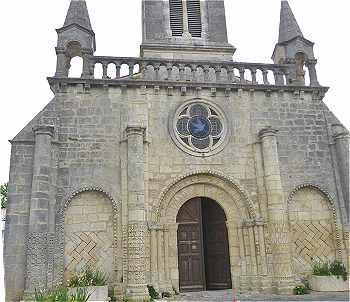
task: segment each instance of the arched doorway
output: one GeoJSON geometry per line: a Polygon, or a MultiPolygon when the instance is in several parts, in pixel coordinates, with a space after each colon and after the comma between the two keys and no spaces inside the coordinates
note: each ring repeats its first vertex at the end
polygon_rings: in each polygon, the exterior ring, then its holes
{"type": "Polygon", "coordinates": [[[232,287],[231,278],[228,239],[226,224],[226,216],[222,208],[214,201],[208,198],[201,197],[197,197],[186,202],[180,209],[177,216],[178,230],[177,236],[178,252],[179,274],[179,281],[180,291],[194,291],[209,290],[228,289],[232,287]]]}

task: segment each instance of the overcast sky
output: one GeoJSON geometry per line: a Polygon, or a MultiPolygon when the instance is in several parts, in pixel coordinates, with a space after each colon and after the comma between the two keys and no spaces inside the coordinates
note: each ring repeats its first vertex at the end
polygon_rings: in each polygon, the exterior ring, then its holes
{"type": "MultiPolygon", "coordinates": [[[[56,62],[55,49],[57,36],[55,30],[63,25],[70,0],[48,0],[10,1],[0,0],[0,17],[1,45],[0,50],[2,70],[0,77],[1,92],[0,145],[0,183],[8,180],[10,149],[9,139],[13,138],[53,97],[45,77],[54,75],[56,62]]],[[[305,37],[315,43],[315,54],[319,61],[317,68],[321,84],[332,87],[325,99],[326,103],[344,124],[350,129],[349,106],[350,99],[347,92],[349,75],[345,72],[350,71],[348,62],[350,52],[348,31],[350,27],[348,1],[344,0],[323,1],[317,0],[290,0],[289,2],[298,20],[305,37]]],[[[226,11],[229,40],[237,49],[233,60],[255,62],[271,62],[270,58],[278,37],[280,0],[226,0],[226,11]]],[[[97,55],[124,56],[138,56],[141,39],[141,0],[87,0],[92,24],[97,38],[97,55]]]]}

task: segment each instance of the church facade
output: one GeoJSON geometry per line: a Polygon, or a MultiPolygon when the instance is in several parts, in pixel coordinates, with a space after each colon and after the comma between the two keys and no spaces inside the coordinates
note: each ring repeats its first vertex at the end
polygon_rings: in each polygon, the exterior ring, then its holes
{"type": "Polygon", "coordinates": [[[148,297],[147,285],[151,284],[161,292],[230,289],[243,292],[290,293],[297,281],[310,274],[312,261],[320,259],[338,259],[349,265],[349,133],[324,104],[323,99],[328,89],[318,82],[313,43],[305,38],[287,2],[282,0],[279,40],[273,52],[273,64],[233,62],[234,48],[227,40],[224,0],[142,0],[143,36],[140,57],[95,56],[96,43],[85,0],[71,0],[63,28],[58,29],[56,74],[48,79],[54,98],[11,142],[12,148],[4,250],[6,301],[19,301],[39,288],[49,288],[66,282],[72,274],[88,266],[107,272],[109,291],[116,296],[125,296],[136,300],[148,297]],[[77,56],[83,59],[81,78],[69,78],[70,60],[77,56]],[[95,76],[98,68],[102,69],[102,77],[95,76]]]}

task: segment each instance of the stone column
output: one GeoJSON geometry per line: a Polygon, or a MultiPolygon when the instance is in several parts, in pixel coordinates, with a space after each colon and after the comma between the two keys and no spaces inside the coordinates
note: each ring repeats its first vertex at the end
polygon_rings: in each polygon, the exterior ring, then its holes
{"type": "Polygon", "coordinates": [[[291,293],[293,285],[290,245],[289,230],[286,204],[281,180],[279,160],[277,146],[277,130],[271,128],[267,128],[260,131],[259,135],[262,145],[262,150],[264,165],[265,183],[268,201],[268,227],[270,239],[272,254],[273,279],[272,286],[277,293],[291,293]]]}
{"type": "Polygon", "coordinates": [[[144,144],[145,128],[138,126],[128,126],[126,130],[127,140],[127,162],[128,212],[128,273],[126,294],[128,298],[136,300],[146,299],[148,296],[146,276],[145,239],[147,230],[145,209],[144,190],[144,144]]]}
{"type": "Polygon", "coordinates": [[[158,268],[158,275],[159,287],[163,287],[164,282],[165,278],[164,279],[165,274],[164,269],[164,262],[163,258],[164,254],[164,250],[162,249],[164,240],[163,235],[163,231],[160,227],[157,231],[157,244],[158,268]]]}
{"type": "Polygon", "coordinates": [[[89,49],[84,49],[82,50],[83,68],[81,78],[87,79],[89,78],[93,78],[94,76],[93,71],[95,66],[91,65],[90,57],[93,56],[93,52],[89,49]]]}
{"type": "Polygon", "coordinates": [[[56,70],[55,77],[68,77],[68,72],[69,68],[66,55],[65,49],[56,47],[57,62],[56,66],[56,70]]]}
{"type": "Polygon", "coordinates": [[[320,86],[319,82],[318,81],[317,73],[316,68],[317,60],[315,59],[313,60],[308,60],[306,63],[307,66],[309,71],[310,82],[310,86],[320,86]]]}
{"type": "Polygon", "coordinates": [[[34,128],[35,140],[33,171],[31,199],[30,204],[29,229],[27,240],[27,267],[26,290],[26,294],[30,294],[34,292],[35,288],[45,288],[47,284],[48,246],[49,230],[49,213],[51,182],[51,153],[52,149],[51,142],[54,132],[53,126],[38,126],[34,128]]]}
{"type": "Polygon", "coordinates": [[[150,231],[151,233],[151,245],[150,243],[151,251],[151,277],[152,285],[156,287],[158,287],[158,256],[157,237],[157,228],[153,226],[150,231]]]}
{"type": "Polygon", "coordinates": [[[164,227],[163,231],[164,247],[164,277],[165,281],[164,286],[164,290],[169,292],[172,290],[172,286],[170,280],[170,276],[169,257],[169,231],[168,227],[164,227]]]}
{"type": "MultiPolygon", "coordinates": [[[[346,211],[349,214],[349,202],[350,198],[349,187],[349,166],[350,166],[349,162],[349,158],[350,148],[349,149],[350,141],[350,137],[349,132],[345,131],[344,127],[341,131],[337,131],[337,127],[333,126],[333,131],[335,132],[333,136],[335,144],[336,156],[338,164],[339,173],[342,190],[346,211]]],[[[348,221],[350,219],[348,216],[348,221]]]]}

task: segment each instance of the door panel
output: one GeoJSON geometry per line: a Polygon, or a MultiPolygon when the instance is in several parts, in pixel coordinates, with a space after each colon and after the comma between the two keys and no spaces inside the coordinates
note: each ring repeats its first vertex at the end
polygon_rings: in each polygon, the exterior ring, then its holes
{"type": "Polygon", "coordinates": [[[231,288],[230,259],[229,258],[228,241],[225,214],[221,207],[215,202],[205,198],[195,198],[185,203],[179,211],[177,218],[179,224],[178,231],[178,251],[180,291],[199,291],[209,289],[226,289],[231,288]]]}
{"type": "Polygon", "coordinates": [[[201,213],[201,198],[196,198],[187,202],[179,211],[177,221],[179,223],[178,234],[178,256],[179,262],[180,284],[180,291],[196,291],[204,290],[204,280],[203,259],[202,236],[201,213]]]}
{"type": "Polygon", "coordinates": [[[180,290],[185,291],[200,290],[204,290],[203,281],[203,255],[201,246],[200,233],[201,232],[199,223],[192,224],[179,224],[178,235],[179,258],[180,284],[180,290]]]}
{"type": "Polygon", "coordinates": [[[202,204],[203,222],[204,243],[205,257],[206,284],[208,290],[227,289],[232,287],[231,280],[230,265],[227,230],[226,223],[226,217],[224,211],[215,202],[204,199],[202,204]]]}

